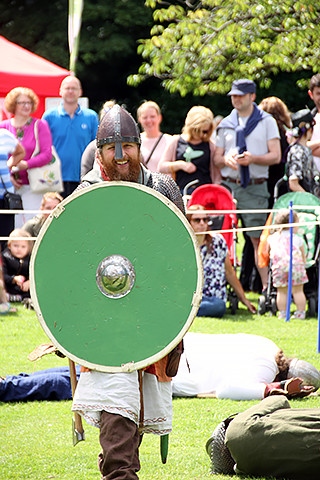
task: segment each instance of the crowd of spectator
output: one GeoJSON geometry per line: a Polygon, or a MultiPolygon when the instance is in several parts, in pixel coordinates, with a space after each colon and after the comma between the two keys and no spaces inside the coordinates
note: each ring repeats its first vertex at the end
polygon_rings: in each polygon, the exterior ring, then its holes
{"type": "MultiPolygon", "coordinates": [[[[141,127],[141,161],[149,170],[162,172],[174,178],[182,194],[188,195],[198,186],[209,183],[220,184],[229,189],[237,202],[238,216],[245,231],[239,279],[244,290],[267,291],[267,267],[260,268],[258,260],[258,251],[261,229],[267,218],[266,209],[272,209],[276,184],[281,179],[287,180],[284,191],[306,191],[318,195],[318,173],[320,153],[319,115],[320,109],[320,73],[311,78],[308,94],[316,106],[312,111],[306,109],[291,113],[283,101],[275,96],[266,97],[256,104],[256,85],[251,79],[234,80],[229,95],[233,109],[227,117],[215,116],[209,108],[199,105],[192,107],[187,114],[180,134],[171,135],[161,131],[162,111],[155,101],[143,101],[136,111],[136,118],[141,127]]],[[[117,101],[109,100],[104,103],[98,116],[93,110],[81,106],[82,87],[79,79],[71,75],[62,81],[60,88],[60,106],[46,111],[37,123],[39,142],[39,151],[35,152],[35,119],[32,115],[37,109],[39,101],[37,94],[31,88],[17,87],[8,92],[4,102],[9,118],[0,122],[1,134],[1,175],[0,198],[6,190],[18,192],[22,197],[25,213],[18,215],[1,215],[1,234],[7,237],[17,228],[22,228],[35,237],[48,215],[40,214],[41,210],[49,210],[75,190],[84,176],[92,169],[100,169],[97,157],[96,138],[98,123],[117,101]],[[28,170],[50,163],[52,143],[56,149],[62,164],[63,191],[44,196],[31,190],[28,181],[28,170]],[[35,216],[27,211],[39,210],[39,214],[35,216]],[[5,140],[4,131],[9,132],[5,140]],[[15,149],[20,153],[19,161],[15,149]],[[8,135],[13,136],[9,142],[8,135]]],[[[1,240],[2,251],[8,247],[5,240],[1,240]]]]}

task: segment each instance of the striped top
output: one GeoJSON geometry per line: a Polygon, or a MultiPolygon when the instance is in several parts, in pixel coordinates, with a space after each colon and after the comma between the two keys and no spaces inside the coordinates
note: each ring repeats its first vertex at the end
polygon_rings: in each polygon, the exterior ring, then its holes
{"type": "Polygon", "coordinates": [[[3,184],[4,183],[6,190],[13,192],[14,188],[10,180],[10,173],[9,169],[7,165],[7,161],[9,156],[15,149],[18,143],[18,141],[12,133],[5,129],[0,128],[0,177],[1,175],[0,182],[0,198],[3,198],[5,191],[3,184]]]}

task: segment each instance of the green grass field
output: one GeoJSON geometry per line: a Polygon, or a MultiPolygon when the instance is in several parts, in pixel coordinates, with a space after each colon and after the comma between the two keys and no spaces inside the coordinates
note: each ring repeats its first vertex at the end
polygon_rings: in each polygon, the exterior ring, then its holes
{"type": "MultiPolygon", "coordinates": [[[[72,443],[71,410],[71,401],[58,402],[0,403],[0,480],[18,479],[39,480],[55,479],[64,480],[96,480],[100,478],[97,467],[97,455],[99,451],[98,430],[85,424],[86,440],[74,447],[72,443]]],[[[210,474],[210,462],[205,450],[205,444],[217,423],[230,414],[244,410],[256,402],[211,399],[173,399],[174,415],[173,431],[170,435],[168,461],[164,466],[161,462],[159,448],[159,438],[152,435],[145,435],[140,451],[141,459],[141,471],[139,475],[141,480],[199,480],[213,478],[210,474]]],[[[275,341],[284,351],[287,356],[302,358],[311,362],[320,369],[320,358],[317,352],[318,323],[316,318],[286,322],[268,315],[261,317],[249,314],[241,305],[235,316],[227,314],[224,319],[195,318],[191,331],[210,333],[236,333],[240,332],[263,335],[275,341]]],[[[28,311],[19,305],[18,313],[7,316],[0,316],[0,376],[22,372],[29,372],[55,366],[67,365],[67,360],[49,354],[33,364],[26,357],[37,345],[48,341],[33,311],[28,311]]],[[[319,397],[316,395],[305,399],[290,401],[294,408],[319,407],[319,397]]],[[[213,477],[219,480],[231,478],[227,476],[217,475],[213,477]]],[[[257,295],[248,295],[253,302],[257,302],[257,295]]]]}

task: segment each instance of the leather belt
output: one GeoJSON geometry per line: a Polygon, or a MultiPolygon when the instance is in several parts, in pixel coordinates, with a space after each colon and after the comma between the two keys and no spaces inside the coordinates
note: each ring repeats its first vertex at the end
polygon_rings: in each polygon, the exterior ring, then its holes
{"type": "MultiPolygon", "coordinates": [[[[249,180],[248,185],[253,185],[262,184],[268,180],[265,178],[254,178],[256,179],[251,179],[249,180]]],[[[239,178],[223,177],[222,176],[222,180],[225,181],[232,183],[239,184],[241,184],[241,180],[239,178]]]]}

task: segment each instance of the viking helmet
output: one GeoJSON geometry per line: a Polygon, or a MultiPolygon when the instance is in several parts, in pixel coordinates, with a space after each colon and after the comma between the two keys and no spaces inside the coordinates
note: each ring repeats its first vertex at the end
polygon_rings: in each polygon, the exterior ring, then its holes
{"type": "Polygon", "coordinates": [[[233,474],[235,473],[233,468],[236,463],[232,457],[229,450],[225,444],[225,437],[227,428],[229,424],[234,417],[233,415],[222,422],[216,427],[206,444],[206,450],[211,460],[211,474],[233,474]]]}
{"type": "Polygon", "coordinates": [[[288,373],[287,377],[289,378],[298,377],[303,379],[303,385],[314,386],[317,390],[320,386],[320,373],[313,365],[308,362],[302,360],[296,359],[292,359],[290,362],[288,373]]]}
{"type": "Polygon", "coordinates": [[[115,160],[123,158],[122,143],[126,142],[133,143],[140,145],[141,141],[140,136],[140,132],[137,124],[131,115],[122,107],[116,104],[104,115],[99,125],[96,139],[98,148],[106,144],[115,143],[115,160]]]}

